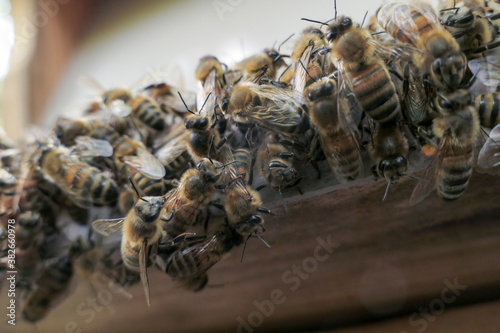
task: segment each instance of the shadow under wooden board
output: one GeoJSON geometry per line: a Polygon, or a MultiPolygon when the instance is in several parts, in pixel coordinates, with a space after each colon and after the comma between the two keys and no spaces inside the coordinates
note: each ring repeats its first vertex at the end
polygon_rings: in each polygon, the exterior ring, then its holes
{"type": "MultiPolygon", "coordinates": [[[[37,325],[40,332],[65,332],[65,324],[73,328],[69,332],[105,332],[112,326],[115,332],[285,332],[324,331],[336,328],[350,329],[382,320],[395,321],[388,331],[418,332],[419,325],[409,325],[410,318],[428,321],[428,332],[433,332],[430,316],[450,315],[466,307],[473,307],[480,312],[486,302],[500,298],[500,177],[474,173],[466,193],[457,201],[445,202],[434,193],[417,206],[407,207],[415,179],[402,179],[390,192],[386,201],[380,202],[387,183],[381,181],[309,196],[305,192],[303,199],[288,203],[289,213],[266,218],[266,232],[262,235],[272,247],[268,248],[256,238],[247,244],[244,260],[240,263],[241,247],[233,250],[230,255],[212,268],[209,273],[209,286],[199,293],[188,292],[175,286],[171,279],[153,267],[149,269],[152,304],[148,309],[140,285],[129,290],[135,297],[131,300],[106,290],[100,290],[100,307],[94,309],[87,299],[95,296],[93,290],[81,283],[76,292],[44,320],[37,325]]],[[[493,322],[480,322],[481,328],[499,326],[493,322]]],[[[279,204],[272,209],[278,213],[283,210],[279,204]]]]}

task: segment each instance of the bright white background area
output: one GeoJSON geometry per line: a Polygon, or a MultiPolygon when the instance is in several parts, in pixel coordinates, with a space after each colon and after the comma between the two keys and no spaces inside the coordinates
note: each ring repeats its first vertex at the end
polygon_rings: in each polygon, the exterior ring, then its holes
{"type": "MultiPolygon", "coordinates": [[[[128,6],[126,1],[114,1],[101,5],[99,13],[92,24],[90,36],[83,40],[46,109],[47,118],[44,123],[50,126],[59,115],[78,116],[91,95],[91,90],[82,88],[77,79],[83,75],[93,77],[107,88],[119,86],[134,86],[149,72],[159,72],[159,76],[166,76],[171,84],[194,90],[194,69],[200,57],[207,54],[213,54],[226,63],[236,62],[266,48],[280,43],[293,33],[297,35],[312,23],[301,21],[301,17],[325,21],[334,17],[333,0],[203,0],[165,1],[141,1],[128,6]]],[[[383,1],[359,0],[337,0],[338,15],[350,15],[355,22],[361,23],[365,12],[368,11],[367,21],[383,1]]],[[[293,45],[293,39],[282,48],[281,52],[287,54],[293,45]]]]}

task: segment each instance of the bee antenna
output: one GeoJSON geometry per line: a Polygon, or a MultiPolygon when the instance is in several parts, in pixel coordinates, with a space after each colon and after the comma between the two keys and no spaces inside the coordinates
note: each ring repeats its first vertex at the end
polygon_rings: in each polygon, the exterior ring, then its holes
{"type": "Polygon", "coordinates": [[[329,25],[325,22],[323,22],[315,20],[305,18],[301,18],[301,20],[308,21],[308,22],[317,23],[323,25],[329,25]]]}
{"type": "Polygon", "coordinates": [[[282,194],[281,189],[282,184],[281,182],[278,188],[279,192],[279,193],[281,197],[285,210],[286,211],[288,212],[288,208],[285,200],[282,194]]]}
{"type": "Polygon", "coordinates": [[[235,160],[236,161],[229,162],[225,164],[223,164],[219,166],[216,167],[216,169],[224,168],[225,166],[233,164],[239,162],[235,160]]]}
{"type": "Polygon", "coordinates": [[[479,71],[480,70],[477,70],[470,79],[467,83],[466,86],[466,88],[470,88],[470,87],[473,83],[474,82],[479,71]]]}
{"type": "Polygon", "coordinates": [[[428,181],[422,178],[412,175],[406,174],[402,174],[403,176],[407,176],[414,179],[421,181],[428,182],[428,181]]]}
{"type": "Polygon", "coordinates": [[[282,72],[278,78],[278,82],[281,82],[281,79],[284,74],[292,65],[291,63],[290,65],[288,65],[286,69],[282,72]]]}
{"type": "Polygon", "coordinates": [[[362,28],[363,26],[368,13],[368,11],[366,11],[363,19],[361,25],[362,28]]]}
{"type": "Polygon", "coordinates": [[[317,80],[310,75],[307,69],[303,63],[301,59],[298,59],[300,64],[306,72],[309,77],[315,82],[317,82],[317,80]]]}
{"type": "Polygon", "coordinates": [[[199,114],[201,114],[201,112],[203,109],[209,98],[211,94],[211,91],[207,96],[201,108],[200,109],[199,114]]]}
{"type": "Polygon", "coordinates": [[[129,180],[134,190],[139,197],[139,199],[143,200],[144,201],[149,203],[149,201],[145,200],[141,194],[138,190],[138,188],[136,187],[134,182],[131,177],[128,177],[129,180]]]}
{"type": "Polygon", "coordinates": [[[248,240],[251,236],[251,234],[250,234],[246,237],[242,251],[241,257],[240,259],[240,263],[242,263],[246,247],[248,240]]]}
{"type": "Polygon", "coordinates": [[[196,114],[191,110],[189,109],[182,96],[180,92],[178,90],[178,94],[181,99],[183,103],[186,108],[187,111],[193,114],[196,114]]]}
{"type": "Polygon", "coordinates": [[[259,233],[257,233],[257,230],[255,233],[258,238],[268,247],[271,248],[271,246],[261,237],[259,233]]]}
{"type": "Polygon", "coordinates": [[[371,34],[372,36],[382,34],[387,32],[385,31],[380,31],[372,33],[371,34]]]}
{"type": "Polygon", "coordinates": [[[386,201],[385,200],[387,196],[388,192],[391,182],[389,179],[385,192],[385,193],[383,197],[382,201],[386,201]]]}
{"type": "Polygon", "coordinates": [[[334,18],[336,21],[337,15],[337,5],[336,0],[334,0],[334,8],[335,14],[334,18]]]}
{"type": "Polygon", "coordinates": [[[292,34],[287,38],[279,45],[277,50],[278,52],[279,54],[280,52],[280,50],[281,46],[282,46],[291,38],[296,34],[294,33],[292,34]]]}

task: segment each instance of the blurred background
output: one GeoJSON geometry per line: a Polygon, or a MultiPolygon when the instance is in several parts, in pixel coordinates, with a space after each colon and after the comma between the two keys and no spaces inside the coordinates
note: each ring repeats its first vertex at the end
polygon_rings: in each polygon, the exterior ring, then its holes
{"type": "MultiPolygon", "coordinates": [[[[46,319],[35,326],[20,321],[15,328],[0,321],[0,332],[109,332],[111,327],[127,332],[327,332],[356,333],[375,332],[500,332],[500,263],[497,256],[500,250],[499,197],[500,179],[474,174],[474,180],[461,200],[445,204],[436,197],[420,206],[408,208],[406,203],[416,182],[408,177],[398,182],[397,194],[391,194],[383,206],[380,200],[387,183],[366,178],[362,186],[333,190],[324,188],[290,203],[290,213],[266,219],[270,229],[265,233],[272,250],[256,242],[250,245],[242,265],[238,253],[220,262],[210,275],[213,286],[197,294],[179,289],[157,269],[151,273],[153,306],[147,309],[140,285],[130,289],[134,300],[115,294],[99,301],[106,307],[91,307],[88,298],[108,295],[110,291],[93,289],[84,283],[46,319]],[[295,267],[313,262],[317,247],[331,239],[340,246],[305,276],[295,274],[295,267]],[[274,302],[273,309],[263,307],[271,298],[274,302]],[[276,291],[285,291],[284,296],[276,296],[276,291]]],[[[300,21],[302,17],[323,21],[334,18],[333,0],[40,0],[0,0],[0,124],[11,138],[21,139],[34,123],[48,129],[59,116],[78,116],[85,105],[97,92],[79,83],[82,76],[92,77],[106,88],[124,86],[132,88],[147,76],[158,77],[182,88],[195,90],[194,69],[202,55],[213,54],[228,65],[284,41],[293,33],[298,34],[311,23],[300,21]]],[[[370,18],[383,0],[338,0],[338,13],[348,15],[360,24],[367,10],[370,18]]],[[[280,49],[287,55],[293,44],[293,38],[280,49]]]]}
{"type": "MultiPolygon", "coordinates": [[[[164,0],[139,1],[135,0],[0,0],[0,122],[11,137],[19,139],[31,124],[51,125],[59,115],[78,116],[86,102],[98,92],[78,84],[81,76],[92,77],[105,87],[127,86],[132,88],[147,75],[166,78],[185,88],[194,90],[194,69],[200,57],[206,54],[216,55],[222,61],[228,63],[239,61],[257,51],[279,44],[293,33],[299,33],[310,24],[299,19],[303,17],[326,21],[334,16],[333,0],[285,0],[277,1],[253,0],[215,0],[211,1],[195,0],[184,1],[164,0]]],[[[353,4],[347,1],[338,1],[339,14],[351,15],[356,22],[361,22],[367,10],[371,16],[378,6],[379,2],[364,0],[353,4]]],[[[293,44],[292,40],[281,48],[286,53],[293,44]]]]}

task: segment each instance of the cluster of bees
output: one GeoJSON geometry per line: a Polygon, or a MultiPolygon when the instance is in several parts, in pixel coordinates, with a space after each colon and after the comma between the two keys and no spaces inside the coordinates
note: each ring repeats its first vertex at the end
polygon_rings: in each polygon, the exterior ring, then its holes
{"type": "MultiPolygon", "coordinates": [[[[3,143],[0,187],[3,220],[16,218],[16,267],[18,271],[18,288],[24,291],[23,318],[33,323],[41,320],[65,292],[75,269],[92,279],[97,275],[126,287],[141,281],[149,305],[148,266],[155,266],[189,290],[198,291],[207,286],[208,270],[236,246],[245,245],[251,236],[260,238],[264,228],[264,217],[273,213],[264,207],[255,178],[280,193],[299,184],[306,166],[325,160],[338,182],[343,183],[363,176],[363,152],[368,151],[375,176],[387,179],[388,186],[407,174],[410,148],[432,159],[418,181],[409,203],[415,204],[437,189],[437,194],[445,200],[456,199],[466,190],[473,168],[494,169],[500,162],[499,73],[493,50],[499,44],[500,12],[496,3],[482,0],[462,0],[458,2],[441,1],[438,13],[425,2],[384,4],[365,27],[342,15],[327,22],[315,21],[296,38],[291,55],[280,54],[280,49],[267,49],[231,66],[222,63],[214,56],[202,57],[194,72],[199,88],[196,93],[181,91],[167,82],[152,82],[134,92],[124,89],[101,90],[98,100],[91,103],[79,119],[59,119],[48,138],[38,140],[22,149],[3,143]],[[66,246],[65,255],[59,257],[52,244],[62,237],[57,220],[63,207],[76,223],[87,226],[91,206],[111,206],[125,217],[114,219],[98,219],[92,222],[87,240],[79,238],[66,246]],[[93,231],[107,236],[121,229],[121,240],[106,248],[93,231]],[[487,142],[481,139],[488,129],[493,129],[487,142]]],[[[4,222],[0,231],[3,264],[7,256],[7,228],[4,222]]]]}

